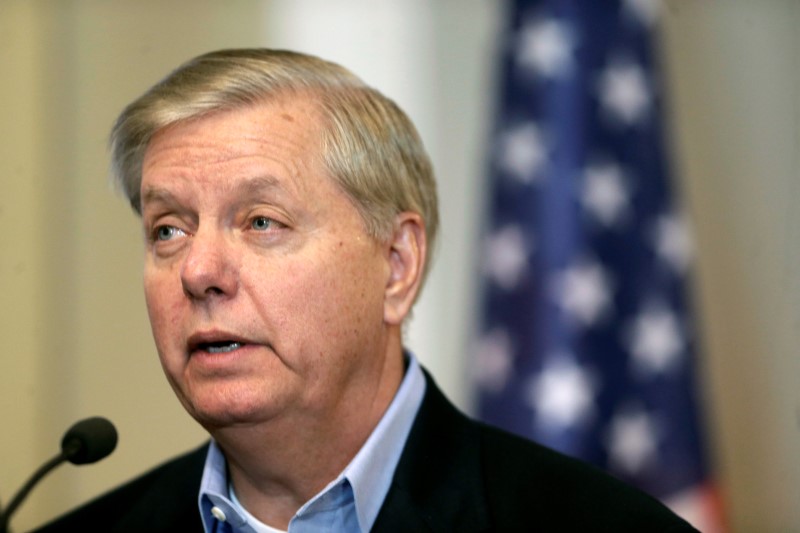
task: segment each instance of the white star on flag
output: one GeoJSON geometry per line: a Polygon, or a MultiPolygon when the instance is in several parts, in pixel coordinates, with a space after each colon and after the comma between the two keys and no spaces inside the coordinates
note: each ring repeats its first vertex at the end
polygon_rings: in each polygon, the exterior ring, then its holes
{"type": "Polygon", "coordinates": [[[631,352],[635,369],[647,375],[657,374],[665,372],[677,365],[685,346],[686,340],[678,319],[674,312],[664,305],[649,305],[634,319],[629,331],[629,348],[631,352]]]}
{"type": "Polygon", "coordinates": [[[599,263],[590,261],[580,261],[557,276],[553,284],[557,301],[566,312],[585,326],[593,326],[611,307],[611,281],[609,275],[599,263]]]}
{"type": "Polygon", "coordinates": [[[603,72],[600,79],[599,92],[600,101],[606,111],[616,120],[629,126],[642,122],[645,117],[649,112],[651,101],[650,89],[643,70],[640,66],[628,61],[613,61],[603,72]]]}
{"type": "Polygon", "coordinates": [[[582,202],[589,212],[601,223],[608,228],[620,222],[627,210],[629,201],[627,188],[623,180],[622,173],[618,166],[609,164],[589,166],[586,171],[582,198],[582,202]]]}
{"type": "Polygon", "coordinates": [[[640,408],[628,408],[616,414],[610,422],[608,442],[610,461],[612,465],[629,475],[639,474],[644,469],[655,462],[657,458],[657,445],[659,437],[659,429],[653,418],[640,408]]]}
{"type": "Polygon", "coordinates": [[[652,27],[657,21],[661,13],[662,4],[660,0],[624,0],[624,8],[626,12],[632,15],[645,26],[652,27]]]}
{"type": "Polygon", "coordinates": [[[497,328],[484,335],[478,342],[477,349],[477,357],[476,380],[483,389],[494,392],[500,392],[506,385],[512,369],[513,352],[510,339],[507,331],[497,328]]]}
{"type": "Polygon", "coordinates": [[[530,379],[527,391],[527,404],[535,410],[535,420],[544,430],[556,432],[571,428],[580,423],[590,419],[594,412],[595,383],[586,370],[579,366],[568,355],[559,355],[549,362],[541,372],[530,379]]]}
{"type": "Polygon", "coordinates": [[[519,225],[507,225],[489,236],[486,247],[485,266],[486,273],[501,288],[510,290],[516,287],[526,271],[529,251],[525,239],[525,235],[519,225]]]}
{"type": "Polygon", "coordinates": [[[694,253],[694,247],[688,227],[684,218],[673,214],[660,217],[656,223],[653,236],[656,252],[677,272],[682,275],[687,271],[692,261],[694,253]]]}
{"type": "Polygon", "coordinates": [[[522,30],[519,40],[517,54],[517,60],[524,67],[531,68],[542,77],[553,78],[569,73],[573,66],[575,39],[568,26],[555,20],[544,20],[527,24],[522,30]]]}
{"type": "Polygon", "coordinates": [[[512,175],[513,178],[523,183],[530,183],[540,178],[539,172],[547,158],[547,152],[543,135],[537,125],[531,122],[519,125],[502,135],[499,151],[499,164],[502,169],[512,175]]]}

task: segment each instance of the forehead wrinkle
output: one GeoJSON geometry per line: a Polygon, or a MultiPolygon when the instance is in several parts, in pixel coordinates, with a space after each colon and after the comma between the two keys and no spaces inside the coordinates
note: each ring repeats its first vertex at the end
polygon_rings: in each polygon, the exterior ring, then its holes
{"type": "MultiPolygon", "coordinates": [[[[226,141],[218,139],[210,141],[204,140],[202,134],[193,134],[175,139],[161,139],[154,146],[152,142],[145,155],[143,174],[150,173],[156,176],[167,175],[175,175],[195,181],[221,173],[229,176],[232,169],[227,166],[241,160],[243,167],[237,173],[243,171],[247,175],[248,160],[253,160],[258,167],[258,159],[274,162],[282,167],[278,174],[294,183],[287,184],[296,187],[301,185],[299,177],[308,170],[307,166],[311,163],[310,159],[317,159],[317,155],[301,148],[307,140],[297,136],[268,131],[266,135],[235,133],[226,141]]],[[[269,179],[262,182],[249,185],[256,189],[262,189],[271,181],[271,186],[279,186],[282,181],[271,175],[269,179]]],[[[253,173],[258,174],[257,170],[252,168],[253,173]]]]}
{"type": "MultiPolygon", "coordinates": [[[[225,189],[237,192],[245,196],[255,196],[263,192],[271,190],[282,189],[281,180],[271,175],[266,174],[240,180],[233,180],[229,183],[224,184],[225,189]]],[[[176,201],[176,197],[168,188],[150,185],[143,188],[142,197],[143,202],[151,202],[158,201],[167,203],[176,201]]]]}
{"type": "Polygon", "coordinates": [[[255,137],[238,137],[229,144],[213,142],[202,143],[192,139],[160,145],[146,154],[143,174],[149,174],[152,181],[160,181],[164,178],[173,177],[192,182],[202,182],[216,175],[221,175],[231,178],[239,175],[246,179],[241,183],[237,180],[226,181],[221,182],[225,189],[246,187],[255,192],[269,188],[279,187],[283,181],[296,181],[302,172],[303,162],[288,154],[284,157],[262,147],[266,145],[281,144],[278,138],[266,139],[255,137]],[[262,174],[257,168],[262,165],[258,161],[269,161],[280,166],[279,175],[286,175],[284,180],[267,173],[262,174]],[[249,150],[241,147],[242,138],[256,147],[249,150]],[[230,166],[226,164],[241,161],[241,166],[230,166]],[[247,174],[255,174],[256,178],[248,178],[247,174]]]}
{"type": "Polygon", "coordinates": [[[263,138],[244,136],[231,137],[230,142],[208,141],[203,141],[201,136],[194,136],[166,143],[162,142],[157,145],[155,150],[148,149],[145,154],[143,170],[147,170],[153,167],[165,168],[165,169],[201,163],[205,165],[212,165],[262,156],[262,149],[249,150],[243,149],[242,143],[252,144],[260,147],[267,143],[263,138]]]}

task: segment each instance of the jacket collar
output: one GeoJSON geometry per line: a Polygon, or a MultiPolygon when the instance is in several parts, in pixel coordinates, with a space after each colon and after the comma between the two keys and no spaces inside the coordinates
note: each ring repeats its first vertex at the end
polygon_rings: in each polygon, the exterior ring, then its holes
{"type": "Polygon", "coordinates": [[[483,531],[490,527],[481,467],[480,438],[477,426],[456,409],[443,395],[426,371],[426,393],[397,468],[393,481],[375,524],[373,532],[413,531],[483,531]]]}

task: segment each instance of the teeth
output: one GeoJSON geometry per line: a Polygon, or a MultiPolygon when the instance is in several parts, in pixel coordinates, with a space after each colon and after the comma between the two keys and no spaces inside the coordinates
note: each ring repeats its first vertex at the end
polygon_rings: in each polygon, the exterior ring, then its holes
{"type": "Polygon", "coordinates": [[[219,343],[212,345],[207,345],[204,350],[211,353],[225,353],[230,352],[237,349],[241,347],[241,343],[237,342],[230,342],[228,343],[219,343]]]}

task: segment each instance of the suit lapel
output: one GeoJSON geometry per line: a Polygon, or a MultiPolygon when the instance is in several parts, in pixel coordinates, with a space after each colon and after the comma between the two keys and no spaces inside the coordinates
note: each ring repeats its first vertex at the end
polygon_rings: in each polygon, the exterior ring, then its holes
{"type": "Polygon", "coordinates": [[[426,393],[398,465],[392,484],[373,528],[373,532],[428,531],[482,531],[488,529],[489,522],[481,470],[480,449],[480,436],[476,425],[455,409],[443,395],[426,372],[426,393]]]}

